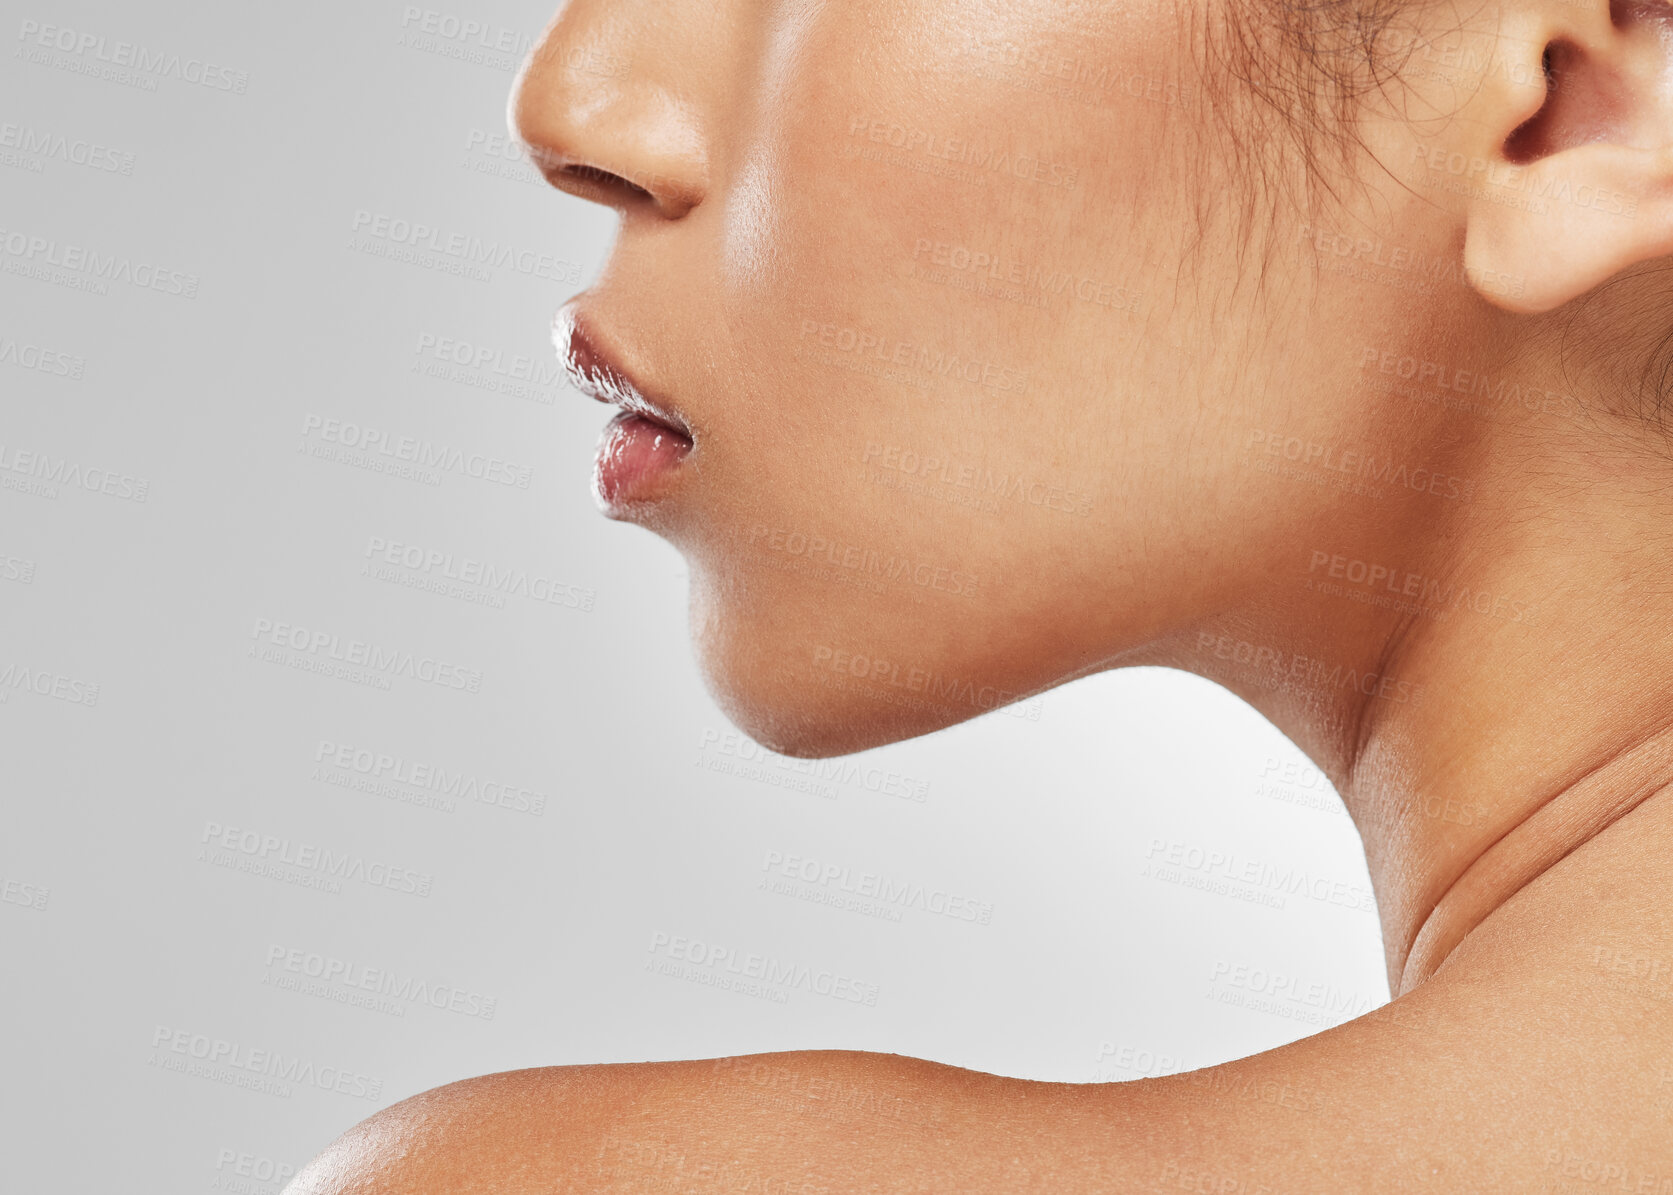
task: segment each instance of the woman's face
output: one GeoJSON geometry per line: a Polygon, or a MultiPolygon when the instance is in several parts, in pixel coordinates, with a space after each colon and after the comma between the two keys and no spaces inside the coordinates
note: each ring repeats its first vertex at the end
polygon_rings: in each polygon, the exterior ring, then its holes
{"type": "MultiPolygon", "coordinates": [[[[1442,253],[1401,186],[1369,187],[1327,226],[1249,202],[1249,175],[1212,114],[1178,14],[1167,4],[960,0],[905,4],[866,0],[575,0],[561,11],[532,57],[513,102],[516,125],[554,183],[622,210],[620,239],[599,282],[565,309],[559,329],[581,328],[574,356],[597,385],[614,368],[693,440],[641,424],[612,432],[599,485],[606,512],[666,536],[690,562],[692,631],[709,684],[732,717],[762,743],[790,754],[835,754],[921,734],[1113,663],[1148,659],[1190,667],[1206,619],[1256,602],[1298,601],[1314,552],[1352,547],[1388,520],[1439,518],[1434,494],[1382,492],[1373,503],[1303,474],[1271,445],[1300,442],[1315,467],[1324,454],[1418,452],[1410,464],[1446,475],[1445,448],[1410,416],[1376,412],[1372,355],[1400,352],[1411,330],[1446,316],[1447,299],[1320,268],[1316,246],[1378,242],[1376,253],[1442,253]]],[[[1304,185],[1280,162],[1278,189],[1304,185]]]]}

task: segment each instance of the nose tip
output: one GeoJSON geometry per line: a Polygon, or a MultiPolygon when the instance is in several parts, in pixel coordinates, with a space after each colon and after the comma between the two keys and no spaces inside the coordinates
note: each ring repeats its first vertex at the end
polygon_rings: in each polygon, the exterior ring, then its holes
{"type": "Polygon", "coordinates": [[[546,179],[561,190],[622,211],[644,210],[678,220],[702,202],[707,187],[708,153],[700,102],[680,81],[692,78],[682,58],[690,49],[671,38],[666,7],[659,22],[649,13],[622,13],[640,5],[580,0],[564,9],[532,50],[513,89],[508,112],[510,126],[546,179]]]}

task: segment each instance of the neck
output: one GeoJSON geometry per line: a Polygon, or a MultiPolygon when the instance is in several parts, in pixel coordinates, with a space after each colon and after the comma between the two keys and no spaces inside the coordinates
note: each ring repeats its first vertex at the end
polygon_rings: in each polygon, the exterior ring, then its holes
{"type": "Polygon", "coordinates": [[[1538,469],[1530,469],[1527,441],[1475,466],[1478,497],[1443,523],[1419,507],[1403,522],[1384,511],[1356,526],[1333,511],[1317,542],[1346,545],[1290,584],[1292,593],[1197,627],[1171,641],[1161,662],[1207,675],[1239,693],[1293,739],[1333,780],[1361,834],[1379,903],[1391,991],[1400,996],[1433,975],[1461,941],[1533,880],[1673,781],[1673,589],[1662,502],[1673,468],[1623,448],[1619,459],[1594,451],[1566,458],[1561,441],[1541,446],[1538,469]],[[1226,641],[1255,645],[1255,653],[1224,650],[1226,641]]]}

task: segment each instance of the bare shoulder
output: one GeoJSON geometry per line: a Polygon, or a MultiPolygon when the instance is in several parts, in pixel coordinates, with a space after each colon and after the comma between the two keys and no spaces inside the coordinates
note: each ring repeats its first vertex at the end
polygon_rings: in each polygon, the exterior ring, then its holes
{"type": "Polygon", "coordinates": [[[670,1190],[792,1192],[915,1189],[898,1185],[868,1185],[867,1172],[893,1173],[899,1165],[940,1166],[947,1134],[980,1130],[988,1112],[1027,1089],[1051,1087],[892,1054],[824,1049],[689,1061],[565,1066],[505,1072],[445,1085],[394,1105],[352,1128],[298,1175],[285,1195],[384,1195],[396,1192],[494,1193],[670,1190]]]}
{"type": "Polygon", "coordinates": [[[1673,1192],[1673,1146],[1664,1138],[1607,1125],[1577,1097],[1573,1079],[1598,1064],[1598,1039],[1557,1061],[1558,1075],[1507,1077],[1508,1040],[1457,1034],[1444,1009],[1391,1006],[1383,1012],[1273,1052],[1184,1075],[1119,1084],[1054,1084],[1008,1078],[892,1055],[826,1051],[765,1054],[687,1062],[557,1067],[497,1074],[452,1084],[399,1103],[352,1129],[299,1175],[286,1195],[554,1195],[571,1192],[648,1192],[837,1195],[841,1193],[1040,1193],[1194,1192],[1230,1195],[1357,1191],[1593,1190],[1602,1178],[1661,1195],[1673,1192]]]}
{"type": "Polygon", "coordinates": [[[394,1105],[347,1132],[299,1175],[285,1195],[555,1195],[572,1192],[651,1192],[816,1195],[895,1193],[1102,1195],[1119,1192],[1273,1195],[1280,1193],[1628,1190],[1673,1195],[1673,1030],[1668,1003],[1645,1009],[1646,998],[1673,996],[1618,978],[1588,1007],[1563,999],[1530,1017],[1550,989],[1525,1001],[1502,983],[1447,984],[1439,977],[1386,1009],[1280,1049],[1182,1075],[1124,1083],[1062,1084],[1007,1078],[894,1055],[828,1051],[777,1053],[695,1061],[554,1067],[497,1074],[450,1084],[394,1105]]]}
{"type": "Polygon", "coordinates": [[[816,1050],[680,1062],[554,1067],[492,1075],[438,1088],[397,1104],[353,1128],[300,1174],[287,1195],[553,1195],[570,1192],[735,1192],[753,1195],[838,1195],[844,1193],[1195,1192],[1228,1195],[1322,1192],[1587,1191],[1673,1192],[1673,927],[1666,918],[1673,882],[1662,863],[1673,837],[1638,827],[1647,869],[1632,883],[1600,883],[1581,851],[1543,877],[1470,936],[1434,978],[1381,1010],[1279,1049],[1182,1075],[1112,1084],[1050,1083],[1008,1078],[890,1054],[816,1050]]]}

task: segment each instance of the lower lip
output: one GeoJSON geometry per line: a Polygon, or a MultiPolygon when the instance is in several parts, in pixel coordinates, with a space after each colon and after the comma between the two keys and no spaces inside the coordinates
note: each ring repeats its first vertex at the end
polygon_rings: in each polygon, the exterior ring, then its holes
{"type": "Polygon", "coordinates": [[[600,505],[608,511],[653,497],[658,484],[675,470],[692,448],[692,442],[679,432],[629,411],[623,411],[610,421],[601,437],[595,461],[594,490],[600,505]]]}

